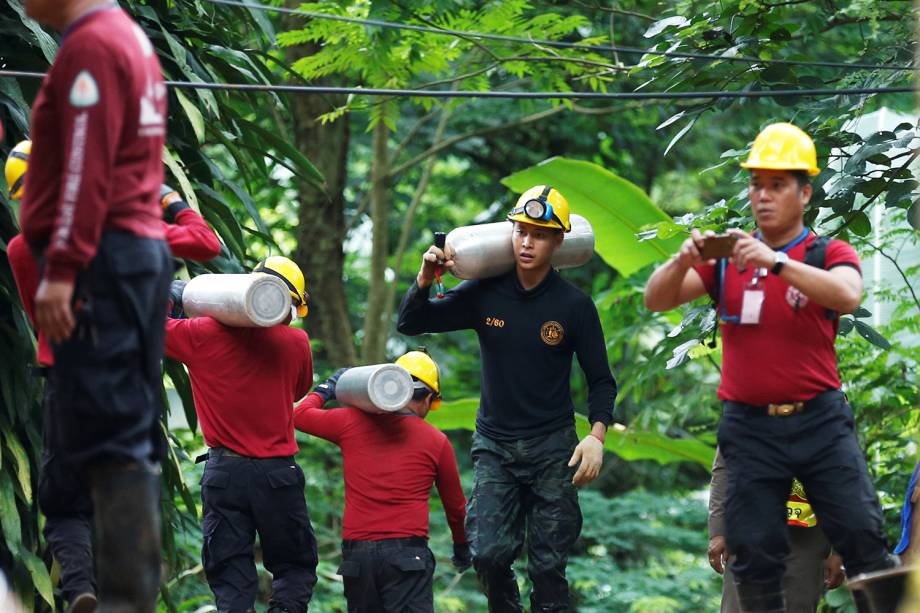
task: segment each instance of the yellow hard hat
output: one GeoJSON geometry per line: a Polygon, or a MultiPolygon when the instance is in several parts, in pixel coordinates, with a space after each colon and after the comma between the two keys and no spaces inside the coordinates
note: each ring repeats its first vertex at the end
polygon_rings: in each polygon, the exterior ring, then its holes
{"type": "Polygon", "coordinates": [[[775,123],[766,127],[759,133],[754,142],[747,160],[741,166],[748,169],[784,170],[793,171],[804,171],[810,176],[818,176],[820,169],[817,164],[816,149],[814,143],[808,134],[793,124],[787,123],[775,123]]]}
{"type": "Polygon", "coordinates": [[[441,390],[439,369],[436,363],[423,347],[418,350],[410,351],[396,360],[395,364],[407,370],[412,377],[422,383],[435,392],[437,398],[440,398],[440,392],[441,390]]]}
{"type": "Polygon", "coordinates": [[[279,278],[287,285],[291,293],[293,305],[297,308],[297,317],[306,317],[308,313],[309,295],[305,289],[305,278],[299,266],[288,258],[281,256],[270,256],[258,264],[252,272],[270,274],[279,278]]]}
{"type": "Polygon", "coordinates": [[[538,185],[527,190],[521,195],[512,211],[508,214],[507,219],[553,229],[561,229],[565,232],[571,231],[569,203],[558,190],[550,186],[538,185]]]}
{"type": "Polygon", "coordinates": [[[7,184],[9,188],[9,198],[12,200],[18,200],[23,196],[25,178],[31,151],[31,140],[24,140],[16,145],[11,152],[8,157],[5,164],[5,175],[7,184]]]}

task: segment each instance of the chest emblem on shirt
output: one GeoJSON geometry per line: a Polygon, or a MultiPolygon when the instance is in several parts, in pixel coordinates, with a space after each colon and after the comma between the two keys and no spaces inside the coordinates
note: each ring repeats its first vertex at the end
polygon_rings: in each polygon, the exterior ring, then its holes
{"type": "Polygon", "coordinates": [[[797,289],[793,286],[789,286],[785,294],[786,302],[796,311],[803,309],[808,303],[809,299],[797,289]]]}
{"type": "Polygon", "coordinates": [[[540,333],[541,339],[548,345],[554,346],[560,344],[564,337],[564,329],[562,325],[555,321],[551,320],[544,323],[541,328],[540,333]]]}
{"type": "Polygon", "coordinates": [[[96,104],[99,100],[99,90],[96,82],[88,70],[82,70],[76,77],[71,88],[69,96],[69,100],[72,106],[80,108],[90,107],[96,104]]]}

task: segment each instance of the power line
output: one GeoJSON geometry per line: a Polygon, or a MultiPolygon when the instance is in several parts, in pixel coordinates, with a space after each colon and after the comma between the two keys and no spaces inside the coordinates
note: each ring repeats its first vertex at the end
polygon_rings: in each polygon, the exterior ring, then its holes
{"type": "Polygon", "coordinates": [[[637,47],[613,45],[598,45],[536,39],[497,34],[481,33],[400,23],[374,19],[359,18],[273,6],[239,0],[204,0],[213,4],[232,6],[341,22],[451,36],[520,43],[558,48],[587,50],[605,53],[614,52],[661,56],[697,60],[755,63],[766,65],[777,65],[861,69],[908,71],[913,70],[913,66],[898,66],[883,64],[849,63],[843,62],[772,59],[764,59],[748,56],[728,56],[689,52],[648,50],[637,47]]]}
{"type": "MultiPolygon", "coordinates": [[[[213,83],[182,81],[166,81],[167,86],[179,88],[192,89],[309,94],[347,94],[369,96],[446,98],[533,99],[539,100],[560,99],[605,100],[653,100],[789,97],[818,97],[823,96],[910,93],[915,90],[910,86],[827,89],[783,89],[777,90],[654,92],[644,91],[622,92],[569,92],[555,91],[551,92],[432,90],[286,85],[273,85],[234,83],[213,83]]],[[[43,78],[45,73],[5,70],[0,70],[0,78],[43,78]]]]}

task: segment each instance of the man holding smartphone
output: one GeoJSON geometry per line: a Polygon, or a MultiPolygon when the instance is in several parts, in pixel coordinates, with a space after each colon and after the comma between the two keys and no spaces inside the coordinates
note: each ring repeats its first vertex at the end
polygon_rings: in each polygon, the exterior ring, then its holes
{"type": "Polygon", "coordinates": [[[728,496],[726,506],[726,542],[734,557],[731,564],[743,611],[786,611],[782,582],[788,550],[785,505],[795,475],[801,480],[820,524],[837,552],[842,555],[848,576],[893,567],[882,531],[882,514],[854,429],[852,410],[841,390],[834,345],[839,313],[853,312],[861,301],[862,283],[858,255],[847,242],[817,237],[804,226],[804,212],[813,192],[808,178],[819,174],[814,143],[806,133],[789,123],[770,124],[759,134],[743,167],[750,169],[749,199],[758,230],[755,234],[732,228],[729,233],[737,238],[730,258],[708,261],[701,256],[706,240],[696,229],[674,258],[654,272],[645,290],[646,307],[662,312],[709,294],[719,310],[723,343],[722,377],[718,395],[724,406],[718,437],[728,470],[728,496]]]}

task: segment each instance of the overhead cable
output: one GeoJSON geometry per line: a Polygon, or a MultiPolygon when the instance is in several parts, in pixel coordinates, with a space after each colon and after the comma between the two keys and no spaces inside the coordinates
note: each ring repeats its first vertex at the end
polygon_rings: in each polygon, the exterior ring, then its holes
{"type": "Polygon", "coordinates": [[[377,27],[413,31],[448,36],[519,43],[557,48],[586,50],[604,53],[616,52],[710,61],[742,62],[755,64],[837,68],[844,69],[860,69],[907,71],[913,70],[913,66],[880,64],[774,59],[765,59],[748,56],[736,56],[690,52],[670,51],[661,51],[629,46],[588,44],[536,39],[531,38],[431,27],[366,18],[360,18],[266,5],[242,0],[204,0],[210,3],[307,17],[377,27]]]}
{"type": "MultiPolygon", "coordinates": [[[[627,92],[495,91],[431,90],[317,86],[275,84],[271,85],[238,83],[214,83],[183,81],[166,81],[167,86],[188,89],[220,90],[260,92],[279,92],[303,94],[345,94],[367,96],[445,98],[533,99],[542,100],[556,99],[607,100],[655,100],[788,97],[817,97],[826,96],[909,93],[915,91],[911,86],[885,87],[794,89],[727,91],[693,91],[671,92],[635,91],[627,92]]],[[[43,78],[45,73],[7,70],[0,70],[0,78],[43,78]]]]}

